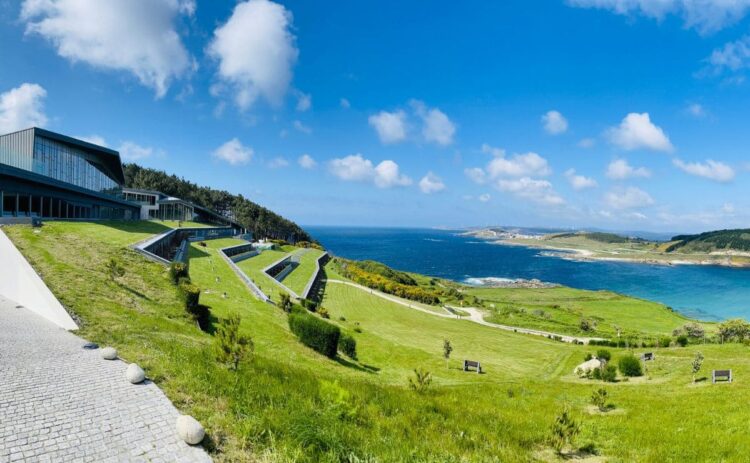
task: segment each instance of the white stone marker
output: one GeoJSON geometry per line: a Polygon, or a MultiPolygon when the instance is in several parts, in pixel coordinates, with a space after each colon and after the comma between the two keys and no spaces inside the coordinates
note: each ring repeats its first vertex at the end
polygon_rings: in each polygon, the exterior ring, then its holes
{"type": "Polygon", "coordinates": [[[104,359],[109,360],[113,360],[117,359],[117,350],[111,347],[106,347],[101,350],[101,357],[104,359]]]}
{"type": "Polygon", "coordinates": [[[137,384],[143,382],[145,379],[145,374],[144,370],[134,363],[131,363],[128,367],[126,371],[126,377],[129,382],[133,384],[137,384]]]}
{"type": "Polygon", "coordinates": [[[200,443],[203,439],[205,435],[205,431],[203,427],[199,422],[189,415],[182,415],[178,417],[176,422],[178,435],[188,444],[193,445],[200,443]]]}

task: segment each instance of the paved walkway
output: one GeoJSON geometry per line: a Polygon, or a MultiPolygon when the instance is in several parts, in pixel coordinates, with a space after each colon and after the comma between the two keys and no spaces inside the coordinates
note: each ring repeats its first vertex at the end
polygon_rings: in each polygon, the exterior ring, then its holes
{"type": "Polygon", "coordinates": [[[81,348],[86,341],[56,326],[25,308],[17,308],[15,303],[0,296],[0,463],[20,461],[45,462],[211,462],[210,458],[201,447],[190,447],[177,436],[175,421],[180,414],[158,387],[149,381],[139,385],[129,384],[124,375],[127,364],[122,361],[108,361],[101,359],[99,350],[88,350],[81,348]]]}
{"type": "Polygon", "coordinates": [[[550,336],[559,337],[562,341],[571,343],[575,341],[583,342],[587,344],[592,340],[601,340],[604,338],[579,337],[520,327],[492,323],[485,320],[483,313],[480,309],[472,307],[460,307],[445,306],[449,308],[466,312],[470,315],[468,316],[461,316],[453,314],[441,313],[426,309],[412,303],[401,298],[384,293],[353,282],[333,279],[328,279],[328,283],[344,284],[350,286],[360,289],[374,295],[406,307],[435,316],[446,318],[457,318],[471,321],[484,326],[520,333],[540,336],[549,338],[550,336]]]}

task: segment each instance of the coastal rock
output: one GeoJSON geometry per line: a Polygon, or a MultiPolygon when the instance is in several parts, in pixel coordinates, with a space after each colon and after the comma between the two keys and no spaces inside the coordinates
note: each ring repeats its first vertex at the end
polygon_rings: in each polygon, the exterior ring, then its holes
{"type": "Polygon", "coordinates": [[[106,360],[114,360],[118,358],[117,352],[115,348],[110,347],[106,347],[101,350],[101,358],[105,359],[106,360]]]}
{"type": "Polygon", "coordinates": [[[182,415],[177,418],[176,424],[179,437],[187,443],[191,445],[195,445],[201,442],[205,435],[205,431],[202,425],[192,417],[188,415],[182,415]]]}
{"type": "Polygon", "coordinates": [[[126,373],[126,378],[130,383],[135,384],[142,383],[145,379],[145,374],[144,370],[134,363],[133,363],[128,366],[126,373]]]}

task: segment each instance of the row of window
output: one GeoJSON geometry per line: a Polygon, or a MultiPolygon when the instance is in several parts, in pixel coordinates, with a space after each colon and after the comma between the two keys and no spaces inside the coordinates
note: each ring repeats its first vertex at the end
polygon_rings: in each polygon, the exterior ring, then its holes
{"type": "Polygon", "coordinates": [[[117,195],[120,189],[118,184],[85,158],[85,152],[53,140],[36,136],[34,144],[32,171],[45,176],[97,192],[117,195]]]}

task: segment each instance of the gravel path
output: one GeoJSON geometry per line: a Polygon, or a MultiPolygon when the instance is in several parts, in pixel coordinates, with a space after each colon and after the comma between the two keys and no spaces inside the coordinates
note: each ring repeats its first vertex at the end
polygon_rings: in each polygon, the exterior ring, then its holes
{"type": "Polygon", "coordinates": [[[130,384],[125,378],[126,363],[120,360],[110,361],[101,359],[99,350],[83,349],[86,341],[0,296],[0,463],[20,461],[47,462],[211,462],[210,458],[202,448],[188,446],[177,436],[175,421],[180,414],[159,388],[149,380],[139,385],[130,384]]]}
{"type": "Polygon", "coordinates": [[[454,309],[469,313],[469,316],[460,316],[453,314],[437,312],[422,308],[400,298],[367,287],[356,283],[342,280],[328,279],[328,283],[344,284],[350,286],[360,289],[374,295],[406,307],[436,316],[446,318],[457,318],[471,321],[481,325],[508,331],[545,337],[559,337],[562,341],[571,343],[575,341],[582,342],[587,344],[592,340],[600,340],[603,338],[583,337],[577,337],[544,331],[487,322],[484,318],[482,310],[474,307],[459,307],[445,306],[449,309],[454,309]]]}

